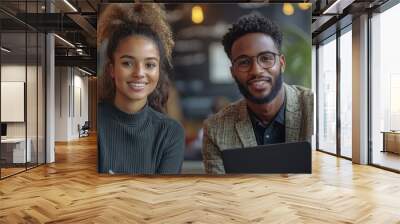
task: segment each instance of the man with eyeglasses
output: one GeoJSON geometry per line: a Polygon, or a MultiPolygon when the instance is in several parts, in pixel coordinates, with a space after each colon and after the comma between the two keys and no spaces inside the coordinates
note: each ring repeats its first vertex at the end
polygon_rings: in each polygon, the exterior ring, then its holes
{"type": "Polygon", "coordinates": [[[313,94],[310,90],[300,86],[288,85],[283,82],[283,74],[286,64],[285,57],[281,52],[282,34],[278,26],[266,17],[255,15],[250,15],[241,18],[234,24],[224,36],[222,41],[225,51],[232,63],[231,68],[231,73],[237,84],[244,98],[224,109],[204,122],[204,132],[202,153],[206,173],[213,174],[221,174],[225,173],[221,157],[221,151],[227,149],[249,147],[260,145],[286,142],[307,141],[311,142],[311,137],[313,130],[313,94]]]}

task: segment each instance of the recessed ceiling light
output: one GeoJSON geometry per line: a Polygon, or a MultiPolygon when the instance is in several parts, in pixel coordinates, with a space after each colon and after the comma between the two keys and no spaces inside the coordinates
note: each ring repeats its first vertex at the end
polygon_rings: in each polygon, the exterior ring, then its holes
{"type": "Polygon", "coordinates": [[[326,15],[331,14],[342,14],[344,9],[354,2],[356,0],[335,0],[329,7],[324,10],[322,14],[326,15]]]}
{"type": "Polygon", "coordinates": [[[75,48],[75,45],[74,45],[65,39],[60,36],[56,34],[53,35],[68,45],[74,48],[75,48]]]}
{"type": "Polygon", "coordinates": [[[78,67],[77,66],[78,70],[79,70],[84,73],[90,76],[93,75],[93,74],[85,70],[78,67]]]}
{"type": "Polygon", "coordinates": [[[4,47],[1,47],[1,51],[3,51],[7,53],[10,53],[12,51],[4,47]]]}
{"type": "Polygon", "coordinates": [[[78,10],[69,2],[67,1],[69,0],[63,0],[74,12],[78,12],[78,10]]]}

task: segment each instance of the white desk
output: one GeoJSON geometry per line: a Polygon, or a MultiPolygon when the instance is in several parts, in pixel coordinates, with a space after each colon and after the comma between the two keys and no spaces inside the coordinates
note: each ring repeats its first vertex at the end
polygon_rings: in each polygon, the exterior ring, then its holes
{"type": "Polygon", "coordinates": [[[3,150],[3,147],[13,147],[12,150],[12,162],[15,163],[20,163],[31,162],[31,143],[32,143],[30,138],[27,139],[27,143],[26,152],[25,149],[25,138],[8,138],[4,139],[1,139],[2,149],[3,152],[7,149],[3,150]],[[27,161],[24,160],[27,158],[27,161]]]}

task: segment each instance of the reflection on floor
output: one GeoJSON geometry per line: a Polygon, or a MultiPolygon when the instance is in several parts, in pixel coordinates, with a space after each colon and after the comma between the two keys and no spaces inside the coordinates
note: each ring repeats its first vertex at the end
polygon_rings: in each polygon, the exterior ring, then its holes
{"type": "Polygon", "coordinates": [[[373,164],[375,164],[393,169],[399,170],[400,172],[400,155],[390,152],[388,152],[374,151],[373,158],[373,164]]]}
{"type": "MultiPolygon", "coordinates": [[[[26,164],[5,164],[3,163],[0,171],[1,175],[1,178],[4,178],[11,175],[21,172],[26,170],[25,165],[26,164]]],[[[27,165],[27,169],[29,169],[36,166],[36,163],[28,163],[27,165]]]]}
{"type": "Polygon", "coordinates": [[[11,175],[25,170],[25,168],[1,168],[1,178],[3,178],[11,175]]]}

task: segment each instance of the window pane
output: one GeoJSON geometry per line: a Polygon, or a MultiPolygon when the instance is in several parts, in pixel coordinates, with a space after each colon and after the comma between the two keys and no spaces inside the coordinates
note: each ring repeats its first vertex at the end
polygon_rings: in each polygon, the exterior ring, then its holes
{"type": "Polygon", "coordinates": [[[380,14],[374,15],[372,19],[372,75],[371,79],[372,97],[371,101],[372,129],[372,163],[387,167],[394,169],[400,170],[400,155],[395,153],[400,153],[400,132],[390,132],[400,130],[400,113],[399,109],[400,83],[400,69],[398,59],[398,52],[400,52],[400,46],[397,41],[400,39],[400,34],[397,29],[393,29],[400,20],[400,3],[392,8],[380,14]],[[382,132],[388,132],[385,136],[382,132]]]}
{"type": "Polygon", "coordinates": [[[340,81],[340,109],[341,131],[341,155],[351,158],[352,156],[352,32],[350,31],[340,36],[340,62],[341,66],[340,81]]]}
{"type": "Polygon", "coordinates": [[[318,144],[319,149],[332,153],[336,153],[336,40],[333,40],[319,47],[319,55],[318,90],[319,88],[318,96],[319,118],[318,116],[319,134],[318,144]]]}

